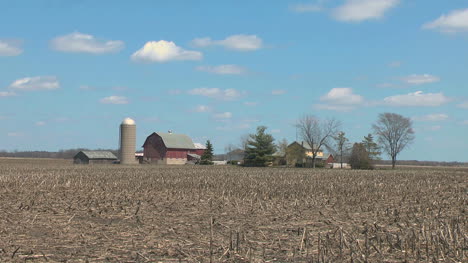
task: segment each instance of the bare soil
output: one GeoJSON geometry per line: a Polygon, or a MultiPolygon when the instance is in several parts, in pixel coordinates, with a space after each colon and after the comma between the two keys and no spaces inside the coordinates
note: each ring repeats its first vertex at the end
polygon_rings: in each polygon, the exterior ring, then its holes
{"type": "Polygon", "coordinates": [[[458,168],[378,170],[372,171],[272,168],[245,168],[225,166],[168,166],[72,165],[70,161],[19,159],[0,159],[0,262],[273,262],[468,262],[468,169],[458,168]]]}

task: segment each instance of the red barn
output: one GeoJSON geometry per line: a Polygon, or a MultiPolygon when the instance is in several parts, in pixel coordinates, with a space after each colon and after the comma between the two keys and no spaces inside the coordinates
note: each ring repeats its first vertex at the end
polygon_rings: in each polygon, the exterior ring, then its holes
{"type": "Polygon", "coordinates": [[[147,137],[143,146],[144,150],[144,159],[150,162],[160,164],[185,164],[189,160],[197,159],[201,155],[198,155],[200,149],[196,148],[190,137],[183,134],[175,134],[171,132],[167,133],[157,133],[155,132],[147,137]]]}

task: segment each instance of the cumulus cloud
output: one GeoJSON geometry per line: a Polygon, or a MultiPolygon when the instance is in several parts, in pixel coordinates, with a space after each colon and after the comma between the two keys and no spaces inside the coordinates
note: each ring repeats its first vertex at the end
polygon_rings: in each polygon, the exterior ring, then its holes
{"type": "Polygon", "coordinates": [[[323,8],[320,4],[310,3],[303,3],[299,4],[294,4],[289,6],[289,10],[294,11],[292,12],[302,13],[319,12],[323,10],[323,8]]]}
{"type": "Polygon", "coordinates": [[[217,113],[212,116],[216,119],[228,119],[232,118],[232,113],[230,112],[224,112],[222,113],[217,113]]]}
{"type": "Polygon", "coordinates": [[[38,76],[34,77],[28,77],[16,80],[11,84],[10,84],[9,88],[13,90],[24,91],[47,90],[52,90],[60,88],[60,84],[58,80],[55,76],[38,76]]]}
{"type": "Polygon", "coordinates": [[[440,32],[449,33],[468,32],[468,8],[466,9],[461,9],[452,11],[448,14],[444,14],[437,19],[422,26],[424,29],[428,29],[435,30],[440,32]]]}
{"type": "Polygon", "coordinates": [[[110,96],[101,99],[100,102],[104,104],[127,104],[129,103],[127,98],[123,96],[110,96]]]}
{"type": "Polygon", "coordinates": [[[242,93],[235,89],[224,89],[224,90],[217,88],[197,88],[190,90],[188,93],[192,95],[196,95],[203,96],[215,99],[224,100],[234,100],[242,96],[242,93]]]}
{"type": "Polygon", "coordinates": [[[282,95],[287,93],[287,91],[282,89],[278,89],[276,90],[272,90],[271,94],[274,95],[282,95]]]}
{"type": "Polygon", "coordinates": [[[186,50],[178,46],[172,41],[161,40],[159,41],[150,41],[146,43],[143,47],[132,54],[131,58],[133,61],[146,62],[157,62],[162,63],[172,61],[197,60],[201,60],[203,57],[202,52],[186,50]]]}
{"type": "Polygon", "coordinates": [[[357,106],[363,104],[365,101],[363,97],[352,92],[354,91],[350,88],[333,88],[325,95],[320,98],[320,101],[324,103],[315,105],[315,108],[320,109],[338,111],[349,111],[353,109],[357,106]]]}
{"type": "Polygon", "coordinates": [[[419,85],[437,82],[440,81],[440,78],[436,76],[428,74],[416,75],[418,74],[414,74],[403,78],[401,79],[406,83],[412,85],[419,85]]]}
{"type": "Polygon", "coordinates": [[[23,51],[20,46],[20,41],[14,41],[0,40],[0,56],[16,56],[20,55],[23,51]]]}
{"type": "Polygon", "coordinates": [[[45,126],[46,124],[46,122],[42,121],[38,121],[34,124],[37,126],[45,126]]]}
{"type": "Polygon", "coordinates": [[[227,65],[209,66],[200,66],[196,67],[196,70],[215,74],[224,75],[239,75],[247,73],[247,69],[238,65],[226,64],[227,65]]]}
{"type": "Polygon", "coordinates": [[[212,108],[210,106],[202,105],[197,105],[199,106],[195,107],[194,111],[197,112],[203,113],[206,112],[211,112],[212,108]]]}
{"type": "Polygon", "coordinates": [[[124,48],[124,42],[119,40],[100,40],[93,36],[94,35],[84,34],[79,32],[75,32],[70,34],[57,37],[51,40],[51,44],[52,48],[58,51],[64,52],[81,53],[99,54],[110,53],[114,53],[119,51],[124,48]]]}
{"type": "Polygon", "coordinates": [[[197,38],[192,41],[192,45],[199,47],[219,46],[223,46],[223,47],[231,50],[240,51],[252,51],[257,50],[263,47],[263,42],[261,38],[255,35],[246,35],[240,34],[238,35],[233,35],[226,38],[222,40],[213,40],[209,37],[201,38],[197,38]]]}
{"type": "Polygon", "coordinates": [[[333,10],[333,17],[339,21],[350,22],[359,22],[367,20],[375,19],[379,19],[383,17],[387,11],[396,6],[399,2],[399,0],[347,0],[344,4],[338,7],[333,10]]]}
{"type": "Polygon", "coordinates": [[[443,121],[448,119],[450,117],[446,114],[439,113],[437,114],[430,114],[422,116],[418,116],[411,118],[416,121],[431,122],[443,121]]]}
{"type": "Polygon", "coordinates": [[[428,93],[426,94],[421,91],[416,92],[402,95],[397,95],[391,96],[384,98],[384,104],[391,106],[404,106],[409,107],[413,106],[418,107],[433,107],[442,105],[452,100],[447,97],[442,93],[428,93]]]}

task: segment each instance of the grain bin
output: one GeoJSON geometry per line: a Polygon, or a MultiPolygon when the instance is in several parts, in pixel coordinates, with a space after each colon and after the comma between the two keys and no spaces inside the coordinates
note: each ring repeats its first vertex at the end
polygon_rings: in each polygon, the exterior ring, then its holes
{"type": "Polygon", "coordinates": [[[120,126],[120,145],[119,154],[121,164],[137,164],[135,159],[136,141],[136,126],[135,121],[130,118],[125,118],[120,126]]]}

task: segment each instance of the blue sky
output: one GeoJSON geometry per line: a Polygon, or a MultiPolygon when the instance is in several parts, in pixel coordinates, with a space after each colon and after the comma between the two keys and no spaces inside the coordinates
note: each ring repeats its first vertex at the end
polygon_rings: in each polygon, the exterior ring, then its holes
{"type": "Polygon", "coordinates": [[[410,148],[401,153],[400,159],[467,161],[468,103],[468,3],[464,0],[439,1],[433,0],[335,0],[301,1],[58,1],[14,1],[0,0],[0,143],[0,150],[56,150],[78,147],[101,148],[117,148],[119,122],[127,116],[137,121],[138,145],[153,131],[173,131],[190,135],[196,142],[213,141],[216,152],[222,152],[227,143],[237,144],[241,135],[254,132],[256,126],[265,124],[277,139],[295,140],[294,121],[307,113],[322,118],[335,118],[342,121],[342,129],[352,141],[359,141],[368,134],[379,113],[392,112],[413,118],[417,138],[410,148]]]}

